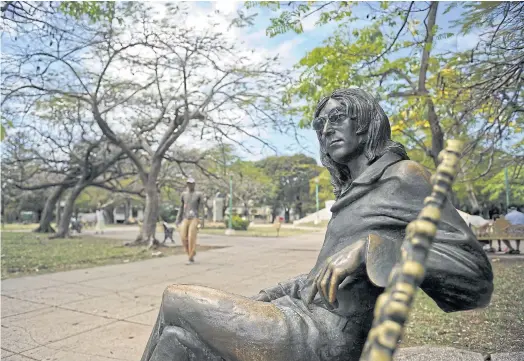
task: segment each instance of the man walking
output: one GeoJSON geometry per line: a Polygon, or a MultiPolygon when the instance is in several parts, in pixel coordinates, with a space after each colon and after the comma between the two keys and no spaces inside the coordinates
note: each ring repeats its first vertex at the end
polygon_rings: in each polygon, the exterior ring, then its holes
{"type": "Polygon", "coordinates": [[[195,181],[192,177],[187,180],[187,191],[183,192],[181,198],[181,206],[177,216],[176,224],[180,231],[181,240],[188,255],[189,259],[187,263],[189,265],[193,263],[195,254],[199,217],[199,212],[202,202],[202,194],[195,191],[195,181]]]}
{"type": "Polygon", "coordinates": [[[96,217],[96,227],[95,234],[101,233],[102,235],[104,232],[105,226],[105,222],[104,209],[103,211],[104,206],[99,203],[98,208],[97,208],[95,213],[96,217]]]}

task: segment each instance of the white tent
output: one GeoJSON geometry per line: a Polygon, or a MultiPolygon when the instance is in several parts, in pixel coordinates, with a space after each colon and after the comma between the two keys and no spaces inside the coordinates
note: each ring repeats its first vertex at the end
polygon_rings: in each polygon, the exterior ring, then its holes
{"type": "Polygon", "coordinates": [[[478,228],[479,227],[485,226],[487,224],[491,223],[491,220],[487,220],[479,216],[475,215],[471,215],[467,213],[457,210],[460,215],[468,225],[473,225],[473,226],[478,228]]]}

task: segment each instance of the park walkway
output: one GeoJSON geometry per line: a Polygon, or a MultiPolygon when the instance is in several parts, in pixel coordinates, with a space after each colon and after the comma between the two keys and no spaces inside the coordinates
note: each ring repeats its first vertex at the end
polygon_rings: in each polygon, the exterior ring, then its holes
{"type": "MultiPolygon", "coordinates": [[[[309,271],[313,267],[324,236],[321,231],[291,237],[273,238],[248,238],[200,234],[200,244],[225,247],[197,254],[197,264],[185,266],[186,257],[182,255],[162,257],[145,261],[6,280],[1,284],[1,359],[9,361],[113,361],[118,360],[135,361],[140,359],[158,312],[162,294],[167,285],[175,283],[200,284],[247,296],[254,295],[262,288],[273,286],[278,282],[309,271]]],[[[402,349],[396,360],[452,361],[457,360],[484,360],[482,355],[449,348],[415,348],[402,349]]],[[[106,236],[132,239],[137,232],[127,229],[108,229],[106,236]]],[[[492,361],[515,360],[524,361],[524,353],[492,355],[492,361]]]]}
{"type": "MultiPolygon", "coordinates": [[[[67,361],[82,361],[139,360],[155,321],[163,292],[168,284],[183,283],[204,285],[247,296],[256,294],[262,288],[272,286],[278,282],[309,271],[313,266],[323,239],[323,233],[316,232],[289,238],[250,238],[200,235],[202,245],[227,246],[198,254],[194,265],[186,266],[184,256],[169,256],[145,261],[6,280],[2,281],[1,296],[2,325],[1,334],[2,360],[15,361],[44,360],[67,361]]],[[[108,230],[107,236],[116,231],[108,230]]]]}

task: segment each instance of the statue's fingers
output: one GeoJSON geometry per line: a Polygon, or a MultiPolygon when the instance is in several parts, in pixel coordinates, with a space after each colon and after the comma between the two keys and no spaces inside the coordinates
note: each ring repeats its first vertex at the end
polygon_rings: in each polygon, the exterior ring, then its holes
{"type": "Polygon", "coordinates": [[[305,301],[306,305],[310,305],[313,300],[318,290],[316,283],[317,282],[313,282],[311,289],[307,295],[305,299],[305,301]]]}
{"type": "Polygon", "coordinates": [[[344,276],[343,272],[337,269],[335,269],[332,274],[330,282],[329,289],[328,298],[331,305],[335,308],[338,306],[336,300],[337,293],[339,285],[342,280],[344,276]]]}
{"type": "Polygon", "coordinates": [[[318,291],[318,281],[325,271],[325,268],[322,268],[317,274],[312,283],[312,287],[309,294],[307,295],[306,300],[306,305],[309,305],[313,300],[318,291]]]}
{"type": "Polygon", "coordinates": [[[319,294],[321,298],[321,299],[328,309],[332,309],[333,308],[329,302],[328,297],[328,288],[330,283],[332,272],[331,268],[326,268],[326,273],[325,271],[324,275],[319,281],[320,284],[316,286],[319,288],[319,294]]]}

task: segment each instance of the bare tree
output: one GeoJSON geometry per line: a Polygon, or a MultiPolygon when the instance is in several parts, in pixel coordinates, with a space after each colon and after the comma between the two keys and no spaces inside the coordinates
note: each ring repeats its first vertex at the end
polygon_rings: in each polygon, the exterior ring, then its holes
{"type": "Polygon", "coordinates": [[[26,191],[36,191],[44,189],[51,189],[45,205],[37,232],[54,232],[50,225],[57,202],[66,194],[64,209],[59,221],[56,237],[63,237],[68,235],[70,219],[73,213],[74,203],[81,192],[88,186],[96,186],[117,191],[125,191],[116,186],[112,182],[134,174],[134,169],[131,173],[122,171],[120,163],[127,158],[123,150],[109,143],[77,99],[71,102],[60,98],[54,98],[50,101],[40,101],[27,113],[18,114],[22,119],[17,126],[16,133],[8,138],[4,144],[3,163],[9,171],[10,180],[19,189],[26,191]]]}
{"type": "Polygon", "coordinates": [[[35,32],[26,32],[24,44],[33,39],[29,48],[15,43],[9,44],[7,72],[3,75],[6,85],[3,90],[4,101],[21,97],[38,99],[59,96],[69,99],[77,99],[87,106],[104,135],[124,152],[134,164],[146,194],[144,222],[136,243],[157,244],[155,236],[159,197],[158,180],[165,154],[182,135],[205,147],[221,138],[245,148],[247,138],[255,139],[266,146],[271,146],[263,138],[261,129],[270,129],[284,132],[292,129],[293,123],[279,116],[281,107],[281,91],[288,81],[287,75],[276,70],[276,59],[256,58],[257,54],[242,52],[225,36],[212,27],[203,31],[187,27],[182,19],[189,14],[178,6],[167,5],[155,14],[155,8],[144,4],[132,4],[117,7],[116,11],[124,20],[122,24],[92,25],[68,19],[62,20],[64,30],[47,38],[35,39],[35,32]],[[141,153],[134,152],[137,147],[142,149],[141,153]]]}

